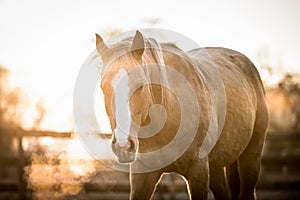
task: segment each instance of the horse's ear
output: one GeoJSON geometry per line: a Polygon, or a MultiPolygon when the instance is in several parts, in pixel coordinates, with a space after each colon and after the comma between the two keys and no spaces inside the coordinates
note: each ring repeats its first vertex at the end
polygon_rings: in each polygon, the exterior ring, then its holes
{"type": "Polygon", "coordinates": [[[143,35],[138,31],[137,30],[133,40],[131,48],[131,51],[133,51],[134,55],[140,58],[143,54],[145,49],[145,43],[143,35]]]}
{"type": "Polygon", "coordinates": [[[108,48],[104,42],[101,36],[96,33],[95,32],[96,40],[96,48],[100,56],[101,55],[102,55],[103,50],[108,49],[108,48]]]}

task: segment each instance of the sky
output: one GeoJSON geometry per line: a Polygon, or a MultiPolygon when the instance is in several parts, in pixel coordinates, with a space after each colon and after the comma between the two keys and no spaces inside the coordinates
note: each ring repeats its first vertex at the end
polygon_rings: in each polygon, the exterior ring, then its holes
{"type": "MultiPolygon", "coordinates": [[[[154,0],[145,2],[138,0],[131,1],[69,0],[29,0],[25,1],[9,0],[0,0],[0,64],[10,70],[11,74],[10,79],[12,85],[22,87],[33,103],[42,97],[47,110],[45,118],[40,128],[63,131],[73,129],[72,113],[74,84],[78,73],[85,59],[95,48],[94,33],[102,34],[106,38],[106,33],[112,30],[118,30],[125,31],[151,27],[169,29],[185,35],[195,41],[201,46],[221,46],[237,50],[245,54],[255,63],[259,63],[257,53],[262,50],[266,52],[268,62],[275,67],[282,66],[283,70],[300,74],[300,0],[246,0],[242,1],[234,0],[221,1],[211,0],[162,1],[154,0]],[[155,26],[148,21],[152,19],[159,19],[155,26]]],[[[27,124],[29,127],[30,121],[29,116],[27,124]]]]}

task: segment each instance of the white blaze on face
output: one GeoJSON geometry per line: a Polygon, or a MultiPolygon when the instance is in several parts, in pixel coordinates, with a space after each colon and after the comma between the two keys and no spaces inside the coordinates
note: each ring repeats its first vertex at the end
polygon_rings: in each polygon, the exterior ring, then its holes
{"type": "Polygon", "coordinates": [[[128,86],[129,79],[128,75],[125,69],[121,68],[117,74],[115,76],[112,82],[112,86],[114,90],[114,94],[115,112],[116,127],[114,131],[116,142],[119,146],[129,146],[130,144],[128,140],[129,135],[130,133],[131,117],[129,105],[129,84],[128,86]]]}

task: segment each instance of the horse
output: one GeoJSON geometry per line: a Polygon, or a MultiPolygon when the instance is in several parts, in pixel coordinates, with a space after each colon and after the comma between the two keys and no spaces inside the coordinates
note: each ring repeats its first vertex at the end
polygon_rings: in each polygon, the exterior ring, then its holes
{"type": "MultiPolygon", "coordinates": [[[[179,174],[186,180],[188,192],[191,199],[207,199],[209,188],[212,192],[215,199],[256,199],[255,188],[258,180],[263,149],[269,118],[264,89],[260,76],[255,66],[245,55],[233,50],[217,47],[208,47],[196,49],[185,52],[173,43],[160,43],[152,38],[146,38],[141,32],[136,31],[135,35],[124,39],[118,43],[110,46],[106,45],[101,36],[96,33],[96,49],[103,62],[107,66],[101,76],[100,86],[104,96],[105,107],[112,131],[112,149],[120,163],[135,163],[140,155],[157,151],[172,141],[175,137],[182,120],[188,121],[188,126],[183,131],[182,141],[192,138],[191,142],[180,156],[165,166],[152,170],[130,172],[130,199],[151,199],[157,185],[163,174],[173,172],[179,174]],[[205,68],[212,67],[211,60],[220,73],[224,88],[225,114],[221,132],[211,150],[204,157],[199,156],[201,146],[204,142],[206,134],[214,134],[208,131],[211,120],[214,116],[211,108],[215,107],[207,82],[199,76],[199,70],[205,72],[205,68]],[[194,93],[196,110],[190,110],[190,115],[182,117],[180,100],[168,86],[168,73],[155,65],[163,64],[183,75],[194,93]],[[160,124],[156,134],[145,137],[140,137],[144,129],[135,128],[147,126],[152,123],[160,124]],[[134,87],[135,82],[141,79],[157,79],[162,82],[147,82],[134,87]],[[155,105],[160,105],[165,109],[157,111],[158,115],[151,115],[151,109],[155,105]],[[210,62],[200,56],[204,50],[209,56],[210,62]],[[163,50],[159,51],[153,48],[154,44],[160,46],[163,50]],[[122,49],[127,49],[126,53],[116,56],[122,49]],[[199,63],[198,70],[193,66],[192,61],[199,63]],[[175,55],[163,49],[170,49],[179,54],[175,55]],[[140,68],[141,65],[149,67],[140,68]],[[116,83],[122,79],[121,84],[116,83]],[[190,134],[195,130],[195,135],[190,134]],[[161,126],[160,120],[164,120],[161,126]]],[[[151,166],[167,159],[178,151],[176,146],[165,155],[158,154],[151,160],[143,160],[138,166],[151,166]]],[[[185,88],[181,87],[178,81],[178,91],[185,95],[185,88]]],[[[214,78],[210,76],[212,83],[214,78]]]]}

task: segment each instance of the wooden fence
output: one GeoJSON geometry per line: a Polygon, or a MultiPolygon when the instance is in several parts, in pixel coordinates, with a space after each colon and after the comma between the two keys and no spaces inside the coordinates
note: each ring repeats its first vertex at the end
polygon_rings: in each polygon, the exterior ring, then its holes
{"type": "MultiPolygon", "coordinates": [[[[71,132],[64,132],[42,131],[31,131],[15,130],[14,134],[7,136],[16,141],[17,151],[17,155],[13,156],[10,152],[5,153],[5,152],[1,154],[0,159],[0,168],[4,173],[8,173],[8,177],[2,174],[2,177],[0,177],[0,199],[19,199],[21,200],[26,199],[30,196],[30,191],[27,190],[27,183],[24,177],[24,167],[29,163],[29,159],[25,155],[23,147],[23,137],[42,137],[65,138],[70,138],[72,134],[71,132]],[[9,174],[15,175],[12,178],[9,174]]],[[[0,137],[6,136],[3,133],[0,137]]]]}
{"type": "MultiPolygon", "coordinates": [[[[258,199],[272,199],[276,200],[291,199],[300,199],[300,133],[270,133],[267,137],[262,164],[262,168],[260,178],[257,189],[257,195],[258,199]]],[[[0,178],[0,199],[35,199],[37,198],[32,191],[27,189],[27,180],[24,179],[24,167],[30,163],[22,147],[22,139],[24,136],[37,137],[47,137],[70,138],[73,134],[68,132],[64,133],[31,131],[29,132],[20,132],[14,135],[17,140],[18,151],[17,156],[12,157],[8,155],[0,157],[1,168],[7,168],[15,171],[13,179],[0,178]]],[[[95,175],[88,181],[83,183],[83,186],[79,193],[63,196],[67,199],[128,199],[129,195],[129,182],[127,173],[115,171],[109,168],[101,167],[95,175]]],[[[155,194],[154,199],[188,199],[187,191],[184,180],[176,174],[169,174],[164,177],[158,187],[155,194]]],[[[50,188],[49,191],[53,192],[53,188],[59,188],[59,186],[48,184],[46,180],[44,188],[50,188]]],[[[213,199],[212,194],[209,194],[209,199],[213,199]]],[[[72,183],[68,186],[72,188],[72,183]]]]}

